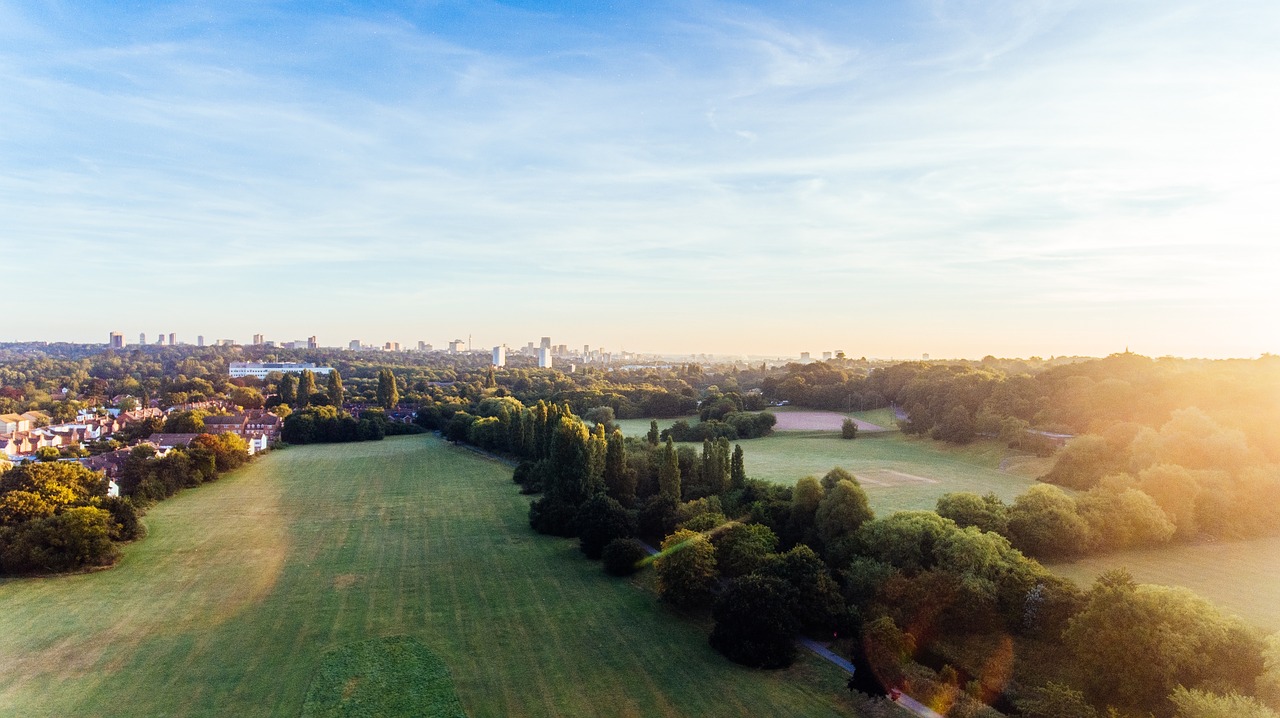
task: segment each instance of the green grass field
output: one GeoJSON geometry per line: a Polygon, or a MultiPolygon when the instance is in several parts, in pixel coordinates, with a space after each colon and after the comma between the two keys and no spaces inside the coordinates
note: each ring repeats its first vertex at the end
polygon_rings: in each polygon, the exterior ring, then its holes
{"type": "Polygon", "coordinates": [[[860,434],[856,440],[843,440],[836,432],[786,432],[742,443],[748,476],[791,485],[806,475],[820,476],[839,465],[859,477],[877,513],[883,514],[898,510],[933,509],[939,496],[952,491],[993,492],[1009,501],[1035,483],[1032,479],[1000,471],[999,466],[1009,450],[995,442],[979,442],[963,447],[956,447],[926,439],[912,438],[895,431],[878,434],[860,434]]]}
{"type": "MultiPolygon", "coordinates": [[[[154,508],[147,517],[150,536],[126,548],[122,562],[111,570],[65,577],[0,582],[0,716],[299,716],[314,680],[320,695],[332,688],[332,656],[370,639],[401,636],[416,640],[447,667],[464,711],[471,716],[850,715],[842,673],[810,655],[783,672],[752,671],[727,662],[707,645],[707,626],[672,613],[638,582],[610,579],[569,541],[538,536],[527,528],[527,498],[518,495],[507,467],[424,435],[371,443],[291,448],[268,456],[218,483],[190,490],[154,508]]],[[[383,659],[359,659],[361,681],[383,659]]],[[[409,683],[437,680],[410,672],[409,683]]]]}
{"type": "Polygon", "coordinates": [[[1049,565],[1050,569],[1077,582],[1086,589],[1098,575],[1112,568],[1127,568],[1138,582],[1185,587],[1220,606],[1225,612],[1234,614],[1268,631],[1280,631],[1280,536],[1245,541],[1208,543],[1125,552],[1089,558],[1071,563],[1049,565]]]}
{"type": "MultiPolygon", "coordinates": [[[[894,430],[881,433],[860,433],[856,440],[843,440],[836,431],[785,431],[764,438],[741,441],[748,476],[790,485],[807,475],[820,476],[838,465],[860,477],[875,511],[881,515],[900,510],[935,509],[937,497],[953,491],[994,492],[1008,502],[1036,483],[1034,478],[1048,470],[1047,460],[1021,455],[997,441],[984,440],[960,447],[924,438],[907,437],[897,430],[890,408],[846,414],[894,430]]],[[[648,432],[649,418],[618,421],[625,435],[640,436],[648,432]]],[[[659,429],[669,427],[677,419],[659,420],[659,429]]],[[[805,411],[783,406],[775,411],[805,411]]],[[[684,418],[696,424],[697,416],[684,418]]]]}

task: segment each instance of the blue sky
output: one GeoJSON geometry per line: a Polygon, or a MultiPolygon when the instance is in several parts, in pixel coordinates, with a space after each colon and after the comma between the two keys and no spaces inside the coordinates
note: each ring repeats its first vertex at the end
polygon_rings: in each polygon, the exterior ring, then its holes
{"type": "Polygon", "coordinates": [[[12,307],[0,339],[103,340],[110,330],[248,339],[253,332],[282,340],[318,335],[322,344],[474,338],[476,345],[517,344],[548,334],[567,344],[673,352],[792,354],[837,349],[877,357],[1099,354],[1130,348],[1151,355],[1248,356],[1280,351],[1280,138],[1280,4],[1272,0],[1212,2],[624,3],[7,3],[0,0],[0,240],[9,287],[40,301],[12,307]]]}

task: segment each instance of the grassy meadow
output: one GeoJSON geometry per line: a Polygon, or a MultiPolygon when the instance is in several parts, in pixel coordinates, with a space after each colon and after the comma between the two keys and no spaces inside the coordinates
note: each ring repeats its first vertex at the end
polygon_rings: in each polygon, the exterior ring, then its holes
{"type": "MultiPolygon", "coordinates": [[[[1048,462],[1014,452],[998,441],[984,440],[958,447],[924,438],[909,437],[898,431],[890,408],[846,414],[894,431],[860,433],[856,440],[843,440],[836,431],[781,431],[764,438],[741,441],[748,476],[791,485],[806,475],[820,476],[838,465],[859,476],[877,514],[884,514],[899,510],[934,509],[938,497],[952,491],[993,492],[1009,502],[1037,482],[1033,479],[1048,469],[1048,462]]],[[[649,418],[618,421],[625,435],[642,436],[649,430],[649,418]]],[[[669,427],[677,419],[659,420],[659,429],[669,427]]],[[[788,406],[770,411],[801,411],[788,406]]],[[[685,418],[696,424],[697,416],[685,418]]]]}
{"type": "Polygon", "coordinates": [[[707,626],[672,613],[638,582],[608,578],[569,541],[536,536],[526,525],[528,498],[518,495],[507,467],[427,435],[356,444],[298,447],[271,454],[217,483],[186,491],[148,513],[149,537],[126,547],[123,560],[113,569],[74,576],[3,581],[0,591],[0,716],[297,716],[329,714],[346,699],[382,706],[369,684],[409,682],[429,701],[450,702],[445,669],[468,716],[630,716],[849,715],[851,711],[842,673],[808,654],[786,672],[753,671],[729,663],[707,645],[707,626]],[[362,648],[379,638],[405,642],[424,675],[406,675],[403,663],[386,675],[388,648],[362,648]]]}
{"type": "Polygon", "coordinates": [[[1097,576],[1109,569],[1125,567],[1138,582],[1184,587],[1215,603],[1224,610],[1269,631],[1280,631],[1280,536],[1243,541],[1217,542],[1189,545],[1173,545],[1148,550],[1130,551],[1088,558],[1070,563],[1054,564],[1047,567],[1055,572],[1072,579],[1086,589],[1097,576]]]}

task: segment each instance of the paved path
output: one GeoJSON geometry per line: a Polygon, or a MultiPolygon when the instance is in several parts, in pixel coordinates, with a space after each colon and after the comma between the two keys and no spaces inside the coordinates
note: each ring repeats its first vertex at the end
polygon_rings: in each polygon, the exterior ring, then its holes
{"type": "Polygon", "coordinates": [[[797,640],[801,645],[828,661],[853,675],[856,670],[855,666],[849,661],[831,651],[819,642],[809,638],[802,637],[797,640]]]}
{"type": "MultiPolygon", "coordinates": [[[[831,663],[851,674],[856,671],[855,666],[849,661],[831,651],[819,642],[805,637],[799,637],[797,642],[831,663]]],[[[923,718],[943,718],[939,714],[904,693],[899,695],[895,702],[899,706],[923,718]]]]}

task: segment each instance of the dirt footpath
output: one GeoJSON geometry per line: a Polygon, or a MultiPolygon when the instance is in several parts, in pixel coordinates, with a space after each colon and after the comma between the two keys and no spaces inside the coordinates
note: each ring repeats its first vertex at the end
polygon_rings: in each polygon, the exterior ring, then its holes
{"type": "MultiPolygon", "coordinates": [[[[776,413],[777,422],[773,428],[777,431],[840,431],[846,417],[842,414],[828,411],[788,411],[776,413]]],[[[860,420],[854,419],[859,432],[878,432],[887,431],[884,427],[860,420]]]]}

